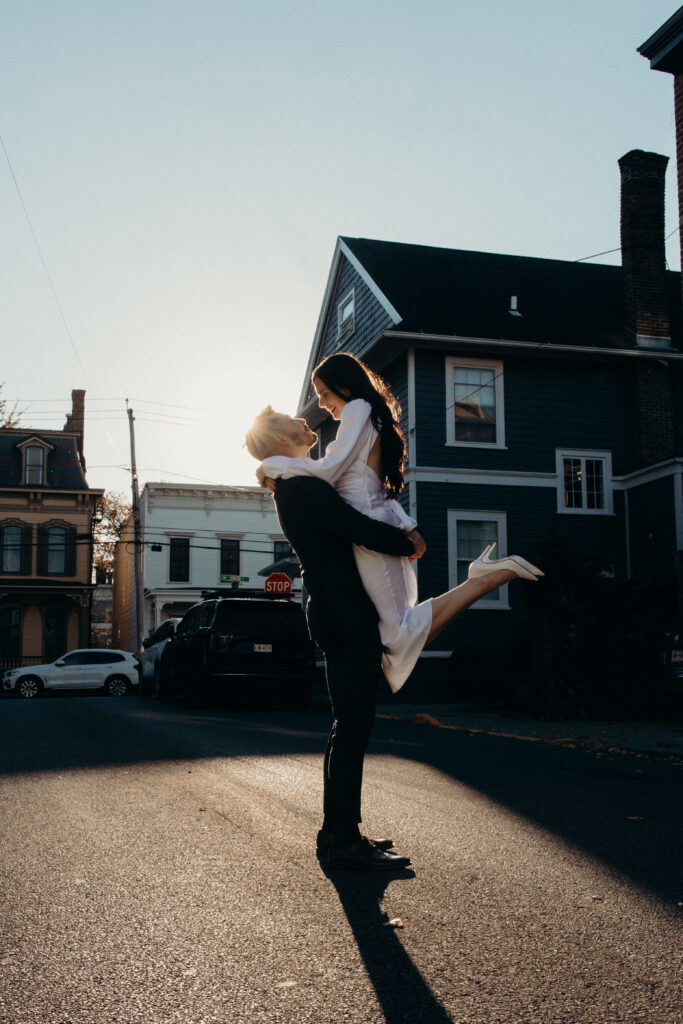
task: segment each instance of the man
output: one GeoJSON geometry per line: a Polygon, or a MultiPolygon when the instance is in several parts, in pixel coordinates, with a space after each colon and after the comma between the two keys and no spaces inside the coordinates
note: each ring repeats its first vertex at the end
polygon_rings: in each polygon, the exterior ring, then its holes
{"type": "MultiPolygon", "coordinates": [[[[324,759],[324,820],[317,838],[317,854],[327,854],[330,866],[388,870],[407,867],[411,859],[387,852],[391,840],[367,840],[359,832],[363,760],[375,717],[376,690],[382,655],[377,612],[362,585],[353,556],[353,543],[396,556],[415,555],[415,547],[405,532],[365,516],[344,502],[329,484],[313,477],[300,476],[271,483],[281,527],[301,562],[303,583],[309,595],[306,610],[309,633],[324,653],[328,686],[334,719],[324,759]]],[[[303,420],[277,413],[268,406],[257,418],[247,436],[247,449],[260,461],[274,454],[304,458],[318,437],[303,420]]]]}

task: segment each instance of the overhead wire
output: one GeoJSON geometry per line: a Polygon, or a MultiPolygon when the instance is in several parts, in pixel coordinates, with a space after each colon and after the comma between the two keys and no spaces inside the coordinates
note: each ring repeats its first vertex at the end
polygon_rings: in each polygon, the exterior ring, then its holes
{"type": "Polygon", "coordinates": [[[3,138],[0,135],[0,143],[30,231],[37,251],[51,292],[61,319],[63,326],[84,379],[87,383],[88,377],[67,321],[53,282],[26,204],[3,138]]]}

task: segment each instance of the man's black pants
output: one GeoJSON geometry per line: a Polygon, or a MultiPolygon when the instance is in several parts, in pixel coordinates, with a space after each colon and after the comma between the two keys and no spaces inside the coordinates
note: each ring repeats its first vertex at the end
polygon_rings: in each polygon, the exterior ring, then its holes
{"type": "Polygon", "coordinates": [[[334,719],[324,758],[324,812],[326,829],[331,827],[340,842],[355,831],[361,819],[361,792],[364,756],[375,719],[377,686],[381,670],[381,648],[375,645],[354,647],[352,640],[346,650],[325,651],[327,681],[334,719]]]}

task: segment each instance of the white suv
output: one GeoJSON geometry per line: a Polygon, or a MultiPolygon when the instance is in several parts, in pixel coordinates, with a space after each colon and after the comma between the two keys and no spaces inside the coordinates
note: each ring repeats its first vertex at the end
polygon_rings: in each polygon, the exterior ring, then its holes
{"type": "Polygon", "coordinates": [[[124,651],[105,649],[81,649],[67,653],[52,663],[11,669],[4,673],[2,679],[3,689],[14,693],[23,698],[32,698],[47,690],[91,689],[102,688],[111,696],[124,696],[131,686],[138,685],[138,659],[132,654],[124,651]]]}

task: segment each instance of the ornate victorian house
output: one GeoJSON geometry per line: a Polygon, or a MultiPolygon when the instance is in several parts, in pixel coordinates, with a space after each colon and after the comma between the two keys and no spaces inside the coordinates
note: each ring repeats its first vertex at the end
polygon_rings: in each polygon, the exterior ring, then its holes
{"type": "Polygon", "coordinates": [[[21,427],[0,429],[0,667],[54,660],[72,647],[89,646],[92,591],[92,520],[102,491],[88,488],[83,450],[85,391],[73,390],[71,411],[62,430],[36,430],[21,427]]]}

